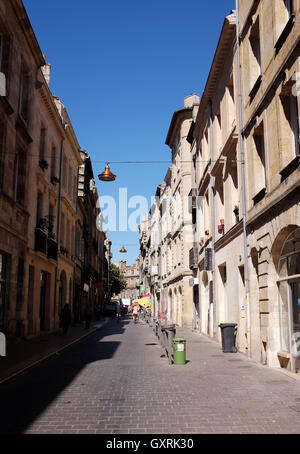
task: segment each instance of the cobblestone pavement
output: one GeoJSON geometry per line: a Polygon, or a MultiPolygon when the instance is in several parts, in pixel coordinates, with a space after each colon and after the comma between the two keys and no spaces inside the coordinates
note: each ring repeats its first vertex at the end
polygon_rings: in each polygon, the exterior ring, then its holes
{"type": "Polygon", "coordinates": [[[187,330],[178,328],[177,335],[187,340],[187,365],[169,365],[167,358],[161,356],[163,352],[151,328],[141,323],[134,325],[129,317],[120,322],[114,320],[85,339],[10,381],[0,385],[1,419],[0,433],[69,434],[145,434],[178,434],[257,433],[261,434],[300,433],[300,382],[279,372],[253,362],[240,354],[223,353],[219,344],[205,337],[187,330]]]}

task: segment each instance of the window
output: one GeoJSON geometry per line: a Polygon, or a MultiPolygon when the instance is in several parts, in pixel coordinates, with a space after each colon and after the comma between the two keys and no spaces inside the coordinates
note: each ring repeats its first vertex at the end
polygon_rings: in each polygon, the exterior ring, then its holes
{"type": "Polygon", "coordinates": [[[23,303],[23,294],[24,274],[24,259],[20,258],[18,260],[17,279],[17,308],[21,308],[23,303]]]}
{"type": "Polygon", "coordinates": [[[3,38],[1,34],[0,35],[0,72],[2,72],[2,63],[3,47],[3,38]]]}
{"type": "Polygon", "coordinates": [[[71,165],[70,167],[69,165],[68,176],[68,193],[70,197],[72,193],[72,182],[73,178],[71,165]]]}
{"type": "Polygon", "coordinates": [[[73,224],[72,226],[72,230],[71,245],[71,255],[75,254],[74,253],[74,246],[75,232],[75,228],[73,224]]]}
{"type": "Polygon", "coordinates": [[[4,169],[4,152],[4,124],[0,119],[0,192],[1,190],[3,185],[4,169]]]}
{"type": "Polygon", "coordinates": [[[294,0],[277,0],[275,3],[275,9],[274,7],[275,15],[275,31],[276,41],[275,45],[276,55],[280,51],[290,33],[293,28],[295,20],[294,19],[294,0]]]}
{"type": "Polygon", "coordinates": [[[76,257],[81,258],[81,241],[80,232],[78,224],[76,225],[75,238],[75,253],[76,257]]]}
{"type": "Polygon", "coordinates": [[[40,142],[39,159],[41,161],[43,161],[45,157],[45,147],[46,133],[46,129],[43,127],[42,126],[40,133],[40,142]]]}
{"type": "Polygon", "coordinates": [[[20,205],[24,205],[25,195],[26,172],[26,153],[21,148],[17,151],[15,163],[14,182],[14,196],[15,202],[22,204],[20,205]]]}
{"type": "Polygon", "coordinates": [[[224,263],[218,266],[221,279],[224,286],[226,285],[227,281],[227,272],[226,263],[224,263]]]}
{"type": "MultiPolygon", "coordinates": [[[[9,35],[4,29],[0,21],[0,72],[4,74],[5,78],[5,91],[7,95],[8,90],[9,74],[8,75],[9,64],[10,44],[10,40],[9,35]]],[[[1,17],[0,20],[1,22],[1,17]]]]}
{"type": "Polygon", "coordinates": [[[56,172],[56,157],[57,151],[55,146],[52,147],[51,160],[51,177],[53,176],[57,177],[56,172]]]}
{"type": "Polygon", "coordinates": [[[1,332],[5,332],[6,308],[7,296],[7,273],[8,263],[7,255],[0,252],[0,330],[1,332]]]}
{"type": "Polygon", "coordinates": [[[54,208],[53,204],[50,203],[49,205],[48,228],[48,232],[49,236],[54,236],[54,208]]]}
{"type": "Polygon", "coordinates": [[[43,194],[40,192],[38,192],[37,199],[37,204],[36,219],[36,223],[38,227],[39,223],[40,220],[43,216],[43,194]]]}
{"type": "Polygon", "coordinates": [[[65,242],[65,216],[66,215],[62,214],[61,219],[61,225],[60,242],[61,246],[64,246],[65,242]]]}
{"type": "Polygon", "coordinates": [[[77,179],[74,175],[73,182],[73,199],[74,203],[76,203],[77,191],[77,179]]]}
{"type": "Polygon", "coordinates": [[[67,159],[64,155],[63,158],[63,163],[62,176],[63,176],[62,180],[63,180],[62,182],[65,189],[67,189],[67,159]]]}
{"type": "Polygon", "coordinates": [[[299,127],[298,123],[299,119],[298,106],[297,97],[293,95],[292,91],[290,90],[280,96],[282,106],[285,118],[285,137],[282,139],[285,139],[285,145],[292,153],[294,157],[299,154],[299,127]]]}
{"type": "Polygon", "coordinates": [[[231,76],[230,80],[227,86],[227,106],[228,128],[229,132],[231,132],[234,126],[235,120],[235,97],[233,81],[233,76],[231,76]]]}
{"type": "Polygon", "coordinates": [[[67,237],[66,238],[66,248],[68,251],[69,254],[71,251],[71,237],[70,226],[70,222],[71,221],[67,220],[66,225],[66,233],[67,237]]]}
{"type": "Polygon", "coordinates": [[[266,192],[266,167],[265,154],[264,131],[264,127],[262,122],[255,130],[253,136],[253,170],[252,174],[254,177],[252,180],[254,191],[254,199],[253,197],[254,204],[258,203],[264,196],[266,192]]]}
{"type": "Polygon", "coordinates": [[[221,113],[220,109],[219,109],[215,116],[214,121],[214,138],[215,148],[218,156],[219,153],[222,145],[222,128],[221,117],[221,113]]]}
{"type": "Polygon", "coordinates": [[[249,38],[250,50],[249,55],[249,59],[250,67],[249,65],[250,75],[250,97],[251,95],[251,91],[256,88],[256,85],[261,75],[261,54],[260,37],[260,33],[259,18],[258,18],[252,28],[250,34],[249,38]]]}
{"type": "MultiPolygon", "coordinates": [[[[215,178],[215,206],[216,212],[218,215],[217,224],[220,225],[219,220],[220,219],[224,219],[224,187],[223,174],[222,169],[220,172],[219,170],[215,178]]],[[[216,231],[218,231],[218,226],[216,225],[216,231]]],[[[223,229],[223,234],[224,232],[224,227],[223,229]]]]}
{"type": "Polygon", "coordinates": [[[29,95],[29,85],[30,81],[29,74],[23,63],[22,62],[20,79],[19,100],[19,113],[24,122],[27,123],[28,119],[28,115],[29,95]]]}

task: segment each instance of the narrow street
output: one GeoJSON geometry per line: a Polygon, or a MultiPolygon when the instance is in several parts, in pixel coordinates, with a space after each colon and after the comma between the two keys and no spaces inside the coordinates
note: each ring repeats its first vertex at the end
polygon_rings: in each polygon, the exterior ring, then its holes
{"type": "Polygon", "coordinates": [[[255,363],[240,354],[223,354],[219,344],[205,337],[179,327],[176,334],[187,339],[187,362],[185,366],[169,365],[151,327],[141,322],[135,326],[130,316],[124,316],[120,322],[112,320],[102,328],[55,357],[46,361],[0,386],[1,416],[1,433],[76,434],[148,434],[261,433],[300,433],[300,383],[280,372],[255,363]]]}

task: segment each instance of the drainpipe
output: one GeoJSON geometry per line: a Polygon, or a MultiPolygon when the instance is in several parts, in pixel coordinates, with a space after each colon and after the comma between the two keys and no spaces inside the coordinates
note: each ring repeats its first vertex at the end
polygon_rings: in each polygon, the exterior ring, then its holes
{"type": "MultiPolygon", "coordinates": [[[[198,177],[198,156],[197,143],[195,138],[191,147],[195,146],[195,180],[194,178],[196,189],[195,201],[196,205],[196,226],[194,238],[194,244],[197,244],[197,268],[198,290],[198,308],[199,312],[198,325],[199,323],[198,330],[201,334],[201,326],[202,314],[201,299],[200,276],[200,270],[198,262],[199,262],[199,243],[200,245],[199,236],[199,217],[198,202],[198,188],[199,184],[198,177]]],[[[192,121],[196,122],[197,115],[195,115],[192,121]]]]}
{"type": "MultiPolygon", "coordinates": [[[[215,289],[215,201],[214,197],[215,191],[215,178],[210,175],[210,182],[211,204],[211,232],[212,238],[211,242],[212,254],[212,294],[213,316],[213,335],[216,335],[217,330],[216,323],[216,312],[215,289]]],[[[210,124],[210,146],[211,168],[212,168],[214,161],[214,153],[213,130],[213,119],[212,102],[213,101],[209,100],[209,104],[210,118],[209,120],[210,124]]]]}
{"type": "Polygon", "coordinates": [[[160,246],[160,297],[159,304],[157,310],[157,317],[159,312],[161,311],[162,303],[163,286],[162,271],[162,265],[163,267],[162,258],[162,214],[160,211],[160,207],[158,203],[158,207],[160,219],[159,225],[160,231],[160,236],[159,240],[160,246]]]}
{"type": "Polygon", "coordinates": [[[239,0],[236,0],[236,37],[237,59],[238,92],[239,127],[239,137],[241,161],[241,179],[242,201],[243,236],[244,260],[245,289],[245,307],[246,319],[247,341],[248,356],[251,356],[250,328],[249,296],[249,277],[248,258],[247,243],[246,220],[246,205],[245,182],[245,160],[244,141],[244,137],[242,132],[243,128],[242,94],[241,87],[241,74],[240,51],[239,26],[239,0]]]}
{"type": "Polygon", "coordinates": [[[197,146],[196,149],[196,164],[195,168],[196,174],[195,178],[196,190],[196,222],[195,243],[198,244],[197,249],[197,267],[198,289],[199,320],[198,321],[199,325],[198,327],[199,333],[201,333],[202,313],[201,295],[200,278],[199,257],[199,248],[200,240],[199,235],[200,231],[199,226],[199,222],[200,210],[198,210],[198,188],[199,184],[198,177],[198,171],[197,146]]]}
{"type": "Polygon", "coordinates": [[[58,201],[57,222],[57,231],[56,235],[57,239],[57,263],[55,271],[55,275],[54,296],[54,330],[56,327],[56,310],[57,296],[58,266],[59,245],[60,237],[60,227],[61,205],[61,197],[62,175],[62,165],[63,151],[63,147],[64,139],[62,139],[61,142],[60,154],[59,175],[59,182],[58,201]]]}

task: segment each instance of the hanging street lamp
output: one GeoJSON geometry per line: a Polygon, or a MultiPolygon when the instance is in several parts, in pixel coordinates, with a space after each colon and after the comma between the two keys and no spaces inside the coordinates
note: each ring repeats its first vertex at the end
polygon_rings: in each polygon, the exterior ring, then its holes
{"type": "Polygon", "coordinates": [[[116,179],[116,175],[115,175],[110,171],[109,162],[107,162],[106,165],[104,172],[98,175],[99,180],[104,181],[114,181],[116,179]]]}
{"type": "Polygon", "coordinates": [[[126,253],[127,252],[124,246],[122,246],[121,250],[118,252],[122,253],[126,253]]]}

